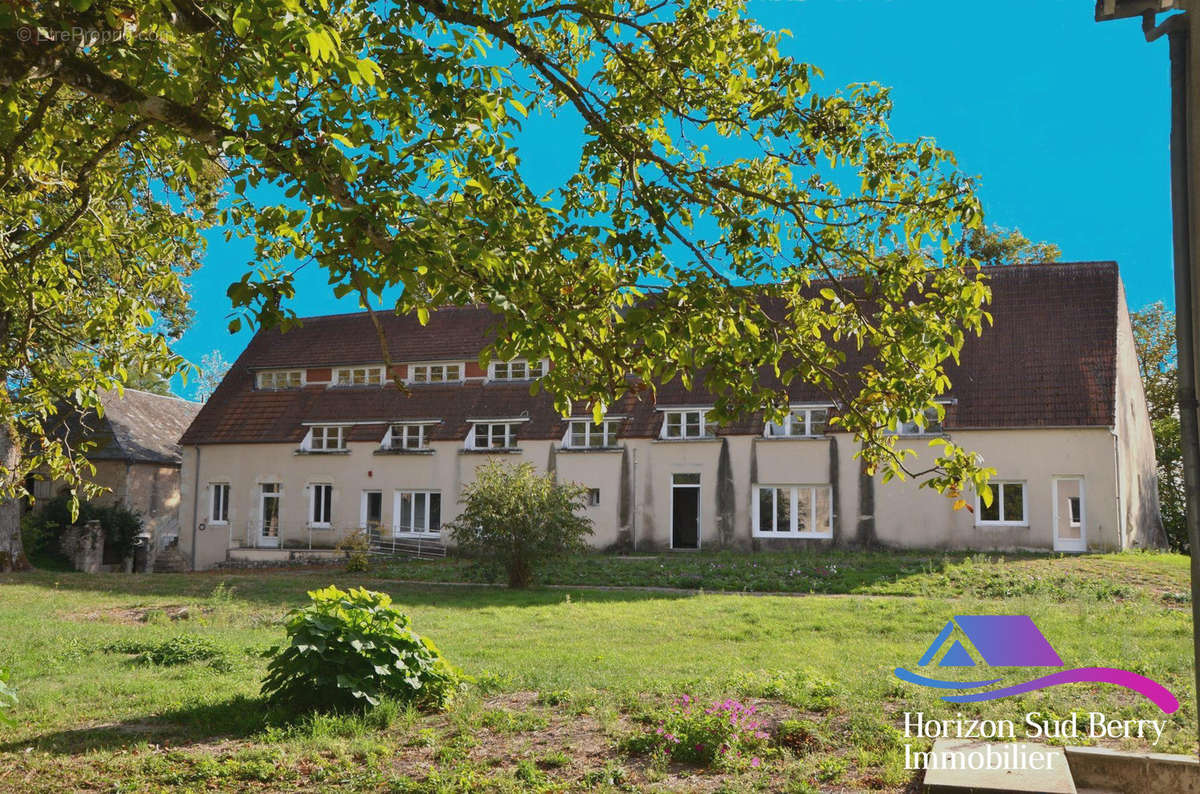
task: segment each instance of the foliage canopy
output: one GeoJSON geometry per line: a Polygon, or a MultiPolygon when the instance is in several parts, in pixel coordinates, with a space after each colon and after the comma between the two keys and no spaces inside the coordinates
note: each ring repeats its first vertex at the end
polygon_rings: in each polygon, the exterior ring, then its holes
{"type": "MultiPolygon", "coordinates": [[[[841,406],[838,422],[867,442],[863,456],[887,475],[911,473],[887,428],[921,415],[949,386],[943,366],[986,321],[987,285],[956,241],[981,222],[980,206],[951,154],[928,139],[898,141],[889,130],[890,92],[874,83],[823,89],[819,69],[780,54],[782,34],[754,23],[741,0],[498,0],[483,5],[474,0],[255,0],[122,2],[37,0],[0,6],[0,27],[11,35],[0,57],[0,259],[0,367],[9,386],[0,418],[39,443],[0,460],[9,492],[21,489],[19,472],[42,462],[68,475],[79,451],[57,447],[44,428],[54,400],[71,393],[92,408],[96,391],[144,371],[169,373],[183,364],[168,350],[169,328],[208,223],[253,241],[254,259],[228,293],[245,320],[287,323],[296,267],[313,262],[326,270],[335,295],[358,294],[366,305],[419,315],[446,304],[486,302],[497,311],[497,342],[485,357],[546,356],[554,365],[543,383],[564,410],[579,402],[601,411],[624,392],[678,379],[703,381],[722,417],[759,409],[782,415],[787,384],[797,379],[817,385],[841,406]],[[574,173],[547,192],[526,182],[518,131],[531,113],[581,125],[584,139],[574,173]],[[843,373],[840,343],[867,348],[875,362],[858,373],[843,373]]],[[[973,453],[947,444],[923,482],[952,492],[985,478],[973,453]]]]}

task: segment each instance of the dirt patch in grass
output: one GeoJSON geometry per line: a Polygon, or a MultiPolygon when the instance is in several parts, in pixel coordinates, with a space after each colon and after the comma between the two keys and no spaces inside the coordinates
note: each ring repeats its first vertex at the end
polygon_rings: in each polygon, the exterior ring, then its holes
{"type": "Polygon", "coordinates": [[[98,621],[131,625],[152,622],[178,622],[209,615],[214,611],[211,607],[183,604],[127,607],[116,607],[98,610],[59,613],[63,617],[72,621],[93,622],[98,621]]]}
{"type": "MultiPolygon", "coordinates": [[[[65,753],[40,750],[9,754],[12,766],[0,772],[0,789],[18,779],[39,791],[103,790],[156,791],[179,785],[197,790],[276,791],[330,787],[335,790],[437,792],[510,791],[547,792],[603,790],[710,793],[735,790],[854,792],[870,790],[904,792],[912,782],[876,768],[860,768],[852,748],[839,748],[837,741],[805,747],[772,740],[760,766],[725,769],[653,762],[652,758],[620,752],[621,738],[650,728],[646,718],[664,705],[661,698],[644,697],[622,702],[573,700],[548,705],[546,696],[525,690],[461,703],[447,712],[400,719],[387,727],[365,733],[326,725],[316,733],[273,740],[261,735],[176,744],[163,735],[173,727],[151,722],[95,724],[86,731],[108,733],[104,749],[65,753]]],[[[777,701],[747,698],[771,726],[802,721],[831,726],[830,715],[803,711],[777,701]]]]}
{"type": "MultiPolygon", "coordinates": [[[[619,789],[645,791],[712,792],[744,787],[782,792],[804,772],[802,758],[815,752],[817,747],[797,748],[783,744],[763,755],[766,759],[760,767],[723,770],[676,763],[657,765],[648,757],[622,753],[617,749],[620,738],[650,728],[642,718],[657,701],[647,697],[628,710],[609,710],[569,703],[545,706],[537,692],[518,692],[486,698],[471,714],[446,714],[427,717],[418,724],[392,758],[392,771],[402,779],[431,788],[448,782],[446,775],[472,770],[486,776],[513,779],[533,790],[619,789]],[[511,722],[494,718],[496,714],[512,714],[511,722]]],[[[819,787],[821,791],[905,790],[905,786],[888,785],[872,770],[856,770],[851,756],[826,753],[823,764],[812,763],[814,784],[823,769],[841,768],[840,779],[828,779],[819,787]]],[[[807,712],[777,701],[747,698],[743,703],[754,705],[773,735],[781,724],[807,720],[815,723],[825,719],[825,715],[807,712]]]]}

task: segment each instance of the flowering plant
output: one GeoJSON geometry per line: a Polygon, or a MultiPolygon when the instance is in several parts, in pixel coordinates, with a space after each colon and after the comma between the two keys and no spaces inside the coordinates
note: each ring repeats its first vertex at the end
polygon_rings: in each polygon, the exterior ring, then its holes
{"type": "Polygon", "coordinates": [[[762,762],[756,753],[764,747],[769,736],[763,729],[764,723],[757,717],[755,707],[733,699],[713,702],[707,705],[689,695],[683,695],[672,702],[665,716],[653,724],[646,733],[629,741],[629,748],[638,752],[646,752],[665,759],[702,764],[734,765],[748,758],[750,766],[757,767],[762,762]]]}

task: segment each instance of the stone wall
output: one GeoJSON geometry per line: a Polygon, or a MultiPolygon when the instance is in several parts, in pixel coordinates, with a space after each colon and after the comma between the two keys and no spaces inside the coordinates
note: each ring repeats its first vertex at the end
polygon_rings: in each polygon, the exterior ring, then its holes
{"type": "Polygon", "coordinates": [[[89,573],[98,573],[102,568],[104,545],[104,532],[98,520],[91,520],[84,525],[65,528],[60,535],[60,549],[77,571],[89,573]]]}

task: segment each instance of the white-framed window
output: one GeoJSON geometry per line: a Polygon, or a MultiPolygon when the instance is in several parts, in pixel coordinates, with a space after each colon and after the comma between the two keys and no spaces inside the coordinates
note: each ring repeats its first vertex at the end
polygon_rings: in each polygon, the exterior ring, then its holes
{"type": "Polygon", "coordinates": [[[1082,509],[1081,498],[1077,496],[1067,498],[1069,513],[1069,523],[1071,527],[1079,527],[1081,524],[1082,509]]]}
{"type": "Polygon", "coordinates": [[[905,422],[898,422],[894,433],[898,435],[922,435],[939,434],[943,432],[942,424],[938,417],[938,409],[931,406],[925,409],[923,418],[921,420],[905,422]]]}
{"type": "Polygon", "coordinates": [[[541,360],[530,362],[523,359],[516,359],[506,362],[492,362],[490,366],[489,379],[502,381],[507,380],[518,380],[537,379],[543,377],[546,371],[546,363],[541,360]]]}
{"type": "Polygon", "coordinates": [[[227,524],[229,519],[229,505],[230,483],[210,483],[211,499],[211,506],[209,522],[213,524],[227,524]]]}
{"type": "Polygon", "coordinates": [[[406,534],[435,534],[440,532],[441,520],[441,494],[437,491],[396,490],[394,498],[393,527],[395,532],[406,534]]]}
{"type": "Polygon", "coordinates": [[[766,422],[765,436],[769,438],[784,437],[818,437],[824,435],[828,419],[828,407],[805,407],[792,409],[782,422],[766,422]]]}
{"type": "Polygon", "coordinates": [[[599,506],[601,502],[600,488],[590,488],[588,491],[588,502],[589,506],[599,506]]]}
{"type": "Polygon", "coordinates": [[[283,389],[300,388],[304,382],[304,374],[302,370],[276,370],[257,373],[257,388],[262,389],[283,389]]]}
{"type": "Polygon", "coordinates": [[[388,434],[383,443],[384,449],[401,450],[423,450],[428,449],[429,432],[432,425],[425,423],[397,423],[390,426],[388,434]]]}
{"type": "Polygon", "coordinates": [[[497,449],[516,449],[516,433],[519,422],[479,422],[473,424],[467,440],[467,448],[476,450],[497,449]]]}
{"type": "Polygon", "coordinates": [[[309,451],[318,452],[343,451],[347,449],[346,444],[347,426],[339,425],[317,425],[310,429],[304,448],[309,451]]]}
{"type": "Polygon", "coordinates": [[[359,367],[349,367],[337,368],[334,373],[334,383],[338,386],[381,385],[383,381],[383,366],[361,366],[359,367]]]}
{"type": "Polygon", "coordinates": [[[708,409],[672,409],[664,412],[664,418],[660,438],[665,439],[694,439],[707,437],[712,435],[712,425],[708,418],[708,409]]]}
{"type": "Polygon", "coordinates": [[[763,537],[832,538],[832,488],[828,485],[757,485],[752,507],[753,535],[763,537]]]}
{"type": "Polygon", "coordinates": [[[434,383],[457,382],[462,380],[463,367],[462,363],[448,363],[444,364],[415,364],[409,366],[409,381],[413,383],[434,383]]]}
{"type": "Polygon", "coordinates": [[[309,527],[326,528],[332,526],[332,502],[333,488],[332,484],[322,483],[318,483],[309,485],[309,527]]]}
{"type": "Polygon", "coordinates": [[[985,506],[981,497],[976,494],[976,523],[982,525],[1008,525],[1023,526],[1028,524],[1025,493],[1027,485],[1022,481],[999,481],[991,483],[992,501],[990,505],[985,506]]]}
{"type": "Polygon", "coordinates": [[[571,420],[568,424],[568,428],[563,440],[563,446],[573,449],[604,448],[616,446],[620,420],[613,419],[595,423],[589,420],[571,420]]]}

